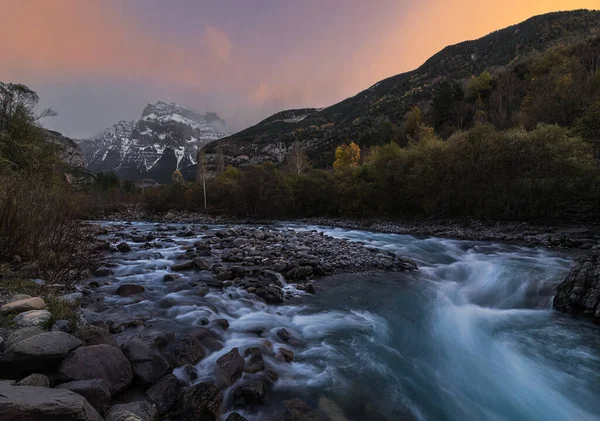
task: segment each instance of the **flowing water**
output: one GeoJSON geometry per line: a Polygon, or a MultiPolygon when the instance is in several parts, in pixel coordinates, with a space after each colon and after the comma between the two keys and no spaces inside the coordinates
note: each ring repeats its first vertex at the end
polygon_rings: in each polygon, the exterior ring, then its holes
{"type": "MultiPolygon", "coordinates": [[[[546,250],[491,243],[448,240],[294,225],[294,229],[317,229],[333,236],[358,241],[397,252],[418,262],[420,271],[413,273],[341,275],[316,281],[317,295],[309,296],[288,287],[300,297],[281,306],[267,306],[246,293],[231,287],[222,293],[214,291],[203,298],[163,283],[162,278],[175,255],[181,253],[180,244],[174,243],[160,250],[164,259],[137,250],[130,259],[121,261],[115,281],[145,284],[149,292],[146,300],[137,303],[125,298],[106,298],[109,304],[120,305],[114,316],[142,316],[150,319],[157,328],[180,329],[217,318],[227,318],[231,325],[224,338],[225,348],[198,363],[199,380],[212,378],[216,359],[233,347],[264,346],[265,340],[250,331],[265,329],[265,337],[278,347],[277,330],[285,326],[295,340],[289,348],[295,352],[296,360],[288,365],[266,355],[265,362],[279,371],[280,379],[270,393],[266,411],[285,399],[298,397],[319,408],[333,421],[354,420],[487,420],[508,421],[531,420],[600,420],[600,330],[592,324],[553,312],[551,308],[552,290],[573,265],[569,256],[546,250]]],[[[266,419],[264,413],[243,413],[250,420],[266,419]]]]}

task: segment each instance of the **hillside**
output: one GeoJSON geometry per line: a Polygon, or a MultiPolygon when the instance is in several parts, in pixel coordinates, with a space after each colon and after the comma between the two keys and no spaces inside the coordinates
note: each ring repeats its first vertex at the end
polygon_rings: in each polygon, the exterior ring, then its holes
{"type": "Polygon", "coordinates": [[[390,139],[376,135],[382,119],[400,127],[405,114],[413,105],[432,100],[442,81],[463,81],[484,71],[502,68],[522,61],[551,48],[590,38],[600,34],[600,11],[580,11],[560,12],[537,16],[519,24],[497,31],[477,40],[464,42],[447,47],[429,59],[418,69],[383,80],[354,96],[324,109],[306,109],[282,111],[247,129],[206,146],[205,150],[209,164],[214,160],[217,146],[222,148],[226,163],[236,165],[252,164],[267,161],[281,163],[292,143],[298,139],[307,151],[313,164],[318,167],[325,167],[331,164],[335,147],[344,142],[357,141],[362,146],[381,143],[390,139]]]}

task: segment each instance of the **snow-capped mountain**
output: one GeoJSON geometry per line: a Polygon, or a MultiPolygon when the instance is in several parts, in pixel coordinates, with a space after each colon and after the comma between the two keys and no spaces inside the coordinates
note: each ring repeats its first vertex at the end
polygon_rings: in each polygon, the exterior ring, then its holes
{"type": "Polygon", "coordinates": [[[215,113],[208,112],[202,115],[193,108],[178,104],[159,101],[148,105],[144,108],[141,119],[137,121],[122,121],[95,136],[79,141],[86,158],[89,170],[94,172],[113,171],[122,177],[131,179],[150,178],[160,182],[168,182],[176,169],[180,170],[188,177],[193,177],[198,148],[225,136],[225,122],[215,113]]]}

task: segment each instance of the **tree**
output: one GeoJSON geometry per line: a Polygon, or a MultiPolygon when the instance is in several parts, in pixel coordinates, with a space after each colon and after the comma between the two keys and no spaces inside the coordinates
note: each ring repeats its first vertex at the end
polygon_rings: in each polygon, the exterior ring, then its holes
{"type": "Polygon", "coordinates": [[[222,146],[216,146],[215,169],[217,175],[223,173],[225,169],[224,155],[223,152],[222,146]]]}
{"type": "Polygon", "coordinates": [[[301,143],[298,141],[293,142],[289,152],[288,153],[284,165],[286,172],[293,174],[299,175],[310,169],[311,165],[307,155],[302,147],[301,143]]]}
{"type": "Polygon", "coordinates": [[[207,176],[206,167],[206,160],[204,151],[200,149],[197,155],[196,180],[197,185],[198,184],[202,183],[203,193],[203,197],[204,209],[207,210],[206,180],[207,176]]]}
{"type": "Polygon", "coordinates": [[[467,98],[473,101],[477,100],[479,98],[485,100],[492,91],[493,87],[493,80],[492,75],[487,71],[483,71],[480,75],[476,77],[472,77],[467,84],[466,93],[467,98]]]}
{"type": "Polygon", "coordinates": [[[172,180],[172,184],[180,186],[184,185],[185,183],[184,177],[179,169],[176,169],[173,173],[171,178],[172,180]]]}
{"type": "Polygon", "coordinates": [[[336,171],[343,171],[354,168],[358,167],[360,160],[360,150],[359,146],[355,143],[351,141],[350,145],[344,144],[338,147],[335,152],[335,160],[333,166],[336,171]]]}
{"type": "Polygon", "coordinates": [[[410,140],[414,140],[417,133],[422,124],[422,114],[421,110],[419,106],[415,106],[405,115],[402,127],[402,131],[406,137],[410,140]]]}

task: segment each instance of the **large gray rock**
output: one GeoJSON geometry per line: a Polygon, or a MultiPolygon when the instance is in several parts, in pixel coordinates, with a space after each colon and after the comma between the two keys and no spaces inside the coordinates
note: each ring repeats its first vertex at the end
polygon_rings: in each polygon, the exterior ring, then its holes
{"type": "Polygon", "coordinates": [[[105,415],[105,421],[155,421],[158,417],[157,411],[152,404],[146,401],[142,401],[138,402],[134,402],[125,404],[118,404],[111,407],[105,415]]]}
{"type": "Polygon", "coordinates": [[[553,305],[556,310],[592,319],[596,323],[600,324],[600,255],[594,255],[592,256],[582,256],[577,259],[577,264],[557,288],[554,298],[553,305]]]}
{"type": "Polygon", "coordinates": [[[100,379],[95,379],[91,380],[83,380],[64,383],[56,387],[56,389],[62,389],[69,390],[84,397],[96,410],[101,415],[105,413],[108,407],[111,397],[110,391],[104,381],[100,379]]]}
{"type": "Polygon", "coordinates": [[[102,421],[102,417],[97,412],[83,397],[71,391],[30,386],[12,386],[10,382],[0,381],[0,420],[15,421],[102,421]]]}
{"type": "Polygon", "coordinates": [[[159,414],[164,414],[173,406],[176,401],[183,383],[173,374],[169,374],[160,380],[146,392],[146,399],[155,406],[159,414]]]}
{"type": "Polygon", "coordinates": [[[164,376],[170,372],[171,368],[169,363],[157,350],[151,340],[142,338],[132,338],[123,348],[123,352],[131,364],[134,374],[141,383],[148,385],[154,384],[164,376]]]}
{"type": "Polygon", "coordinates": [[[49,387],[50,383],[49,378],[44,375],[36,373],[34,373],[14,384],[17,386],[28,386],[49,387]]]}
{"type": "Polygon", "coordinates": [[[73,352],[64,360],[59,369],[59,373],[66,379],[71,380],[83,380],[102,379],[106,384],[112,396],[113,395],[123,390],[130,385],[133,379],[133,372],[129,362],[120,349],[109,345],[102,344],[90,346],[82,347],[73,352]]]}
{"type": "Polygon", "coordinates": [[[47,332],[42,329],[38,327],[25,327],[27,328],[22,328],[14,331],[9,335],[4,345],[5,345],[6,350],[22,340],[26,339],[33,336],[47,332]]]}
{"type": "Polygon", "coordinates": [[[56,369],[64,358],[73,350],[82,345],[81,341],[74,337],[64,332],[45,332],[20,341],[9,348],[0,357],[0,372],[4,376],[13,377],[39,370],[47,371],[51,371],[56,369]]]}
{"type": "Polygon", "coordinates": [[[80,328],[76,335],[86,346],[105,344],[117,347],[116,341],[110,332],[108,326],[100,326],[92,325],[88,324],[80,328]]]}
{"type": "Polygon", "coordinates": [[[51,313],[46,310],[29,310],[31,311],[26,311],[19,314],[13,319],[13,321],[17,327],[21,328],[26,327],[38,327],[44,323],[51,319],[51,313]]]}
{"type": "Polygon", "coordinates": [[[233,348],[233,349],[219,358],[216,363],[216,375],[218,383],[224,385],[229,386],[236,382],[241,376],[243,372],[245,362],[243,357],[239,353],[238,348],[233,348]]]}
{"type": "Polygon", "coordinates": [[[12,313],[21,313],[26,311],[35,310],[42,310],[46,308],[46,304],[42,298],[38,297],[32,297],[10,302],[0,307],[0,313],[4,315],[12,313]]]}
{"type": "Polygon", "coordinates": [[[170,417],[170,421],[214,421],[220,419],[220,410],[223,397],[222,391],[214,384],[205,382],[201,382],[186,389],[181,395],[175,405],[175,409],[170,417]]]}

